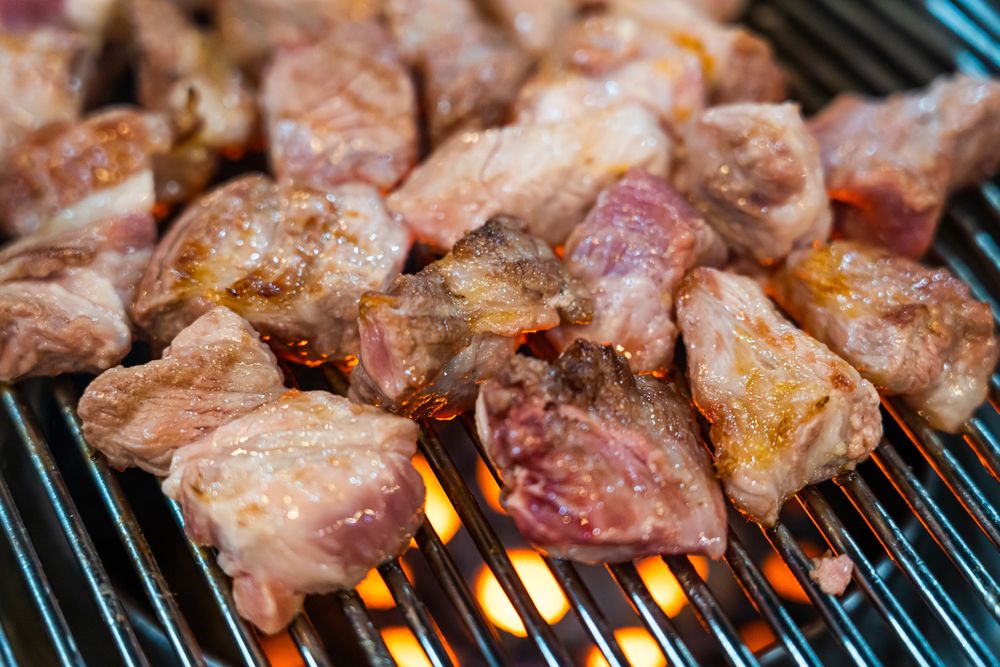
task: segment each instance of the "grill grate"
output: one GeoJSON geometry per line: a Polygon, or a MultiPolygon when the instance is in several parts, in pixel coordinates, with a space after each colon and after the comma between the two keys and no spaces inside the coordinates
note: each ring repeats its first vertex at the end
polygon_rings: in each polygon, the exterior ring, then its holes
{"type": "MultiPolygon", "coordinates": [[[[671,664],[688,665],[719,658],[734,666],[781,662],[812,666],[847,659],[860,666],[901,658],[920,664],[993,664],[1000,640],[1000,591],[995,576],[1000,548],[998,415],[987,406],[969,422],[961,438],[943,437],[895,401],[885,401],[887,438],[860,471],[799,493],[797,503],[831,549],[854,559],[856,591],[840,599],[823,594],[809,578],[809,560],[799,541],[811,530],[809,523],[789,521],[758,533],[741,519],[734,519],[724,560],[736,586],[773,633],[778,647],[756,655],[742,642],[720,587],[708,587],[686,557],[665,557],[704,633],[672,619],[661,609],[633,564],[609,565],[602,582],[569,561],[545,559],[587,637],[613,667],[629,664],[614,634],[606,592],[613,581],[671,664]],[[812,602],[814,622],[806,623],[783,601],[758,565],[752,543],[763,541],[781,557],[812,602]]],[[[114,473],[84,442],[74,408],[79,394],[70,379],[0,388],[0,401],[11,426],[0,441],[0,522],[7,544],[0,543],[0,565],[9,563],[0,582],[0,665],[45,664],[270,664],[260,637],[236,615],[228,581],[209,551],[179,538],[181,511],[142,476],[114,473]],[[130,566],[152,616],[136,611],[117,576],[130,566]],[[94,546],[100,532],[110,532],[122,551],[116,556],[94,546]],[[174,597],[180,582],[196,591],[184,596],[174,597]],[[67,577],[83,592],[71,597],[67,577]],[[32,630],[41,641],[24,641],[32,630]]],[[[749,24],[769,36],[790,68],[796,96],[810,112],[839,90],[850,89],[880,94],[921,84],[944,70],[995,73],[1000,67],[1000,13],[981,0],[874,0],[867,2],[768,0],[751,4],[749,24]]],[[[378,570],[404,621],[433,667],[456,664],[445,639],[462,640],[476,664],[505,665],[525,649],[502,639],[483,613],[460,565],[428,521],[415,536],[417,549],[448,607],[435,606],[396,559],[378,570]]],[[[533,603],[499,536],[463,476],[448,437],[460,434],[460,447],[477,451],[499,484],[469,419],[454,425],[424,423],[418,445],[455,509],[476,550],[508,596],[536,650],[531,660],[557,666],[577,659],[533,603]]],[[[1000,188],[992,182],[954,199],[931,255],[967,282],[1000,316],[1000,188]]],[[[311,667],[355,663],[393,664],[388,648],[358,593],[348,592],[312,599],[288,632],[300,662],[311,667]]],[[[333,369],[300,373],[302,386],[322,384],[343,392],[345,380],[333,369]]],[[[992,410],[1000,409],[1000,376],[992,376],[992,410]]]]}

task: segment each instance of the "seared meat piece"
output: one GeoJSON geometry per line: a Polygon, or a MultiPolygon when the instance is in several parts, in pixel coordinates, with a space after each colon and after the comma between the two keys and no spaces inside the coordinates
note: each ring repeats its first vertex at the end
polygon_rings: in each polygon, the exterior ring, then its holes
{"type": "Polygon", "coordinates": [[[990,378],[1000,353],[990,306],[972,298],[968,287],[943,268],[932,269],[874,247],[845,241],[793,253],[773,283],[779,303],[808,331],[857,368],[863,376],[890,394],[901,394],[937,428],[956,432],[986,398],[990,378]]]}
{"type": "Polygon", "coordinates": [[[356,355],[358,350],[357,303],[364,290],[385,288],[402,267],[410,241],[404,227],[388,214],[377,192],[368,185],[347,184],[325,193],[275,183],[264,175],[249,175],[227,183],[190,206],[161,241],[144,275],[133,308],[134,321],[156,342],[164,345],[195,319],[217,305],[225,305],[249,320],[280,355],[293,361],[310,363],[356,355]]]}
{"type": "Polygon", "coordinates": [[[727,252],[720,238],[696,211],[660,179],[640,170],[632,170],[620,181],[603,192],[585,220],[574,229],[566,243],[564,261],[570,274],[579,279],[589,288],[594,298],[594,315],[591,324],[560,326],[547,334],[560,350],[578,337],[612,345],[629,359],[630,366],[636,373],[666,369],[672,363],[677,330],[674,321],[674,293],[685,272],[696,264],[722,264],[727,252]]]}
{"type": "Polygon", "coordinates": [[[52,124],[35,131],[7,155],[7,159],[0,171],[0,222],[9,233],[16,234],[80,227],[113,215],[149,215],[155,202],[151,155],[168,147],[172,138],[167,121],[159,115],[141,113],[130,109],[113,109],[98,113],[76,124],[52,124]]]}
{"type": "Polygon", "coordinates": [[[1000,161],[1000,81],[976,79],[963,75],[937,79],[929,88],[909,93],[899,93],[882,100],[869,100],[853,95],[840,95],[808,125],[820,144],[829,197],[834,200],[837,230],[842,236],[887,247],[898,254],[918,258],[928,250],[948,194],[956,189],[977,183],[996,171],[1000,161]]]}
{"type": "Polygon", "coordinates": [[[371,568],[404,551],[423,517],[424,486],[410,459],[416,451],[417,424],[325,392],[291,392],[216,430],[213,434],[178,451],[162,490],[182,505],[186,531],[193,540],[219,548],[219,565],[234,579],[233,591],[238,612],[267,634],[277,632],[290,622],[302,606],[304,594],[352,588],[371,568]]]}
{"type": "Polygon", "coordinates": [[[786,97],[785,77],[776,63],[770,45],[760,37],[741,27],[728,26],[717,23],[692,5],[709,6],[711,2],[669,2],[657,0],[612,0],[614,12],[634,17],[648,30],[656,30],[666,35],[678,45],[697,55],[701,61],[710,93],[710,103],[725,104],[741,102],[782,102],[786,97]]]}
{"type": "Polygon", "coordinates": [[[862,462],[878,444],[882,433],[878,395],[874,387],[843,359],[784,319],[752,279],[708,268],[696,268],[685,277],[678,295],[678,320],[687,353],[688,369],[694,402],[712,425],[710,435],[716,451],[716,468],[733,503],[754,520],[770,525],[776,522],[782,503],[804,486],[823,481],[862,462]]]}
{"type": "Polygon", "coordinates": [[[278,48],[306,44],[320,39],[342,22],[354,22],[375,19],[382,0],[214,0],[217,20],[226,50],[240,65],[259,66],[278,48]]]}
{"type": "Polygon", "coordinates": [[[525,234],[524,224],[512,218],[494,218],[456,243],[450,254],[414,275],[400,275],[385,293],[367,292],[360,302],[361,359],[351,376],[351,395],[405,415],[449,417],[471,407],[481,382],[503,367],[514,353],[521,333],[550,329],[562,322],[584,322],[590,319],[592,303],[583,285],[568,275],[549,247],[525,234]]]}
{"type": "Polygon", "coordinates": [[[436,145],[457,131],[489,128],[506,120],[512,102],[531,64],[529,59],[498,30],[484,22],[478,15],[472,0],[386,0],[385,7],[389,22],[403,56],[421,75],[424,94],[423,105],[432,144],[436,145]]]}
{"type": "Polygon", "coordinates": [[[602,4],[627,8],[641,8],[648,5],[648,11],[663,10],[662,5],[680,6],[695,10],[705,16],[720,21],[732,20],[740,14],[746,4],[746,0],[603,0],[602,4]]]}
{"type": "Polygon", "coordinates": [[[96,42],[100,40],[103,32],[114,15],[117,4],[116,0],[2,0],[0,4],[0,27],[6,30],[19,31],[28,31],[40,28],[51,27],[73,29],[83,33],[96,42]]]}
{"type": "Polygon", "coordinates": [[[0,167],[4,162],[6,154],[29,133],[49,123],[68,123],[77,119],[81,108],[86,71],[89,60],[87,41],[79,33],[67,30],[44,28],[21,33],[0,32],[0,88],[4,93],[0,98],[0,167]]]}
{"type": "Polygon", "coordinates": [[[501,501],[523,536],[552,555],[592,563],[628,561],[655,554],[701,553],[719,559],[726,547],[726,507],[709,458],[696,437],[697,428],[689,401],[672,385],[653,378],[632,376],[627,360],[611,348],[578,339],[553,365],[517,355],[497,376],[484,383],[475,410],[479,434],[505,480],[501,501]]]}
{"type": "Polygon", "coordinates": [[[666,173],[669,157],[669,142],[652,115],[634,106],[590,114],[566,123],[508,127],[454,136],[413,171],[401,187],[387,199],[389,207],[400,214],[422,242],[441,248],[450,248],[464,233],[477,227],[496,214],[508,214],[523,219],[533,235],[553,245],[562,243],[593,203],[601,190],[615,181],[630,167],[638,166],[658,175],[666,173]]]}
{"type": "Polygon", "coordinates": [[[809,573],[812,580],[817,583],[822,591],[829,595],[842,595],[850,583],[854,566],[853,561],[845,553],[835,557],[828,553],[824,556],[811,559],[813,566],[809,573]]]}
{"type": "Polygon", "coordinates": [[[131,13],[132,24],[139,53],[137,78],[138,98],[144,107],[167,112],[182,142],[169,155],[156,160],[158,200],[162,202],[186,201],[202,190],[214,174],[218,151],[238,152],[243,150],[255,129],[256,117],[255,101],[242,74],[226,56],[217,38],[191,24],[176,4],[169,0],[133,0],[131,13]]]}
{"type": "Polygon", "coordinates": [[[779,261],[794,248],[826,240],[830,233],[831,213],[825,190],[818,146],[807,130],[794,104],[772,105],[746,104],[709,108],[687,130],[684,143],[684,156],[675,176],[676,183],[734,250],[767,265],[779,261]]]}
{"type": "Polygon", "coordinates": [[[268,69],[263,84],[262,103],[267,123],[271,164],[279,180],[290,179],[299,184],[325,190],[344,182],[364,180],[382,190],[390,190],[416,162],[418,146],[416,101],[414,87],[407,70],[399,63],[389,35],[375,24],[344,24],[320,43],[280,51],[268,69]]]}
{"type": "Polygon", "coordinates": [[[92,223],[83,228],[36,234],[14,242],[0,251],[0,380],[11,381],[30,376],[50,376],[68,372],[98,372],[118,363],[130,349],[131,335],[126,311],[134,286],[150,256],[156,235],[155,223],[150,215],[133,214],[92,223]]]}
{"type": "Polygon", "coordinates": [[[286,389],[274,356],[247,322],[228,309],[220,307],[208,312],[178,334],[161,358],[136,367],[117,367],[104,372],[89,385],[79,402],[78,410],[88,442],[103,453],[116,468],[123,469],[134,465],[157,475],[167,475],[174,451],[210,434],[217,428],[282,395],[286,389]]]}
{"type": "Polygon", "coordinates": [[[541,3],[534,0],[488,0],[488,7],[491,12],[517,40],[524,49],[535,54],[544,54],[554,43],[560,34],[569,23],[576,9],[577,0],[547,0],[541,3]]]}

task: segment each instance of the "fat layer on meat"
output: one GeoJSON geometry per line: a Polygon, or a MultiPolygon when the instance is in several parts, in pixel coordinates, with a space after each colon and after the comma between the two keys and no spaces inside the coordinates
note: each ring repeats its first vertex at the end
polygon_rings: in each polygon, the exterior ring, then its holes
{"type": "Polygon", "coordinates": [[[534,0],[487,0],[487,6],[493,16],[513,35],[522,48],[531,53],[541,55],[548,51],[555,43],[562,32],[570,22],[576,10],[577,0],[547,0],[541,3],[534,0]]]}
{"type": "Polygon", "coordinates": [[[483,386],[475,409],[478,432],[504,479],[501,502],[525,538],[554,556],[594,563],[628,561],[651,555],[701,553],[719,559],[726,549],[726,522],[725,503],[706,451],[700,445],[690,402],[674,385],[648,376],[634,377],[625,358],[609,347],[578,339],[554,363],[518,356],[483,386]]]}
{"type": "Polygon", "coordinates": [[[478,391],[478,384],[503,367],[514,353],[521,333],[549,329],[563,322],[584,322],[590,319],[592,303],[583,285],[569,275],[549,248],[526,234],[523,224],[512,218],[495,218],[459,241],[448,255],[414,275],[400,275],[385,292],[366,292],[360,304],[361,355],[351,379],[352,396],[405,415],[451,417],[471,407],[478,391]]]}
{"type": "Polygon", "coordinates": [[[150,215],[132,214],[91,223],[86,227],[31,235],[11,243],[0,251],[0,380],[11,381],[30,376],[50,376],[68,372],[99,372],[119,362],[131,348],[131,333],[126,309],[142,271],[149,259],[156,236],[155,223],[150,215]]]}
{"type": "Polygon", "coordinates": [[[736,506],[752,518],[768,525],[775,523],[783,501],[805,486],[828,479],[839,472],[852,469],[875,449],[882,435],[878,395],[874,387],[843,359],[784,319],[753,279],[708,268],[696,268],[681,283],[678,299],[678,321],[686,348],[689,379],[695,403],[712,426],[710,436],[716,451],[716,466],[727,493],[736,506]]]}
{"type": "Polygon", "coordinates": [[[642,167],[656,175],[666,174],[669,162],[670,142],[653,116],[639,107],[624,107],[589,114],[564,123],[517,126],[456,135],[429,156],[387,200],[389,207],[400,214],[421,241],[440,248],[450,248],[462,235],[500,214],[515,216],[525,221],[531,234],[553,245],[561,244],[597,198],[599,192],[622,176],[630,167],[642,167]]]}
{"type": "Polygon", "coordinates": [[[305,593],[320,593],[355,587],[370,569],[404,551],[423,517],[424,486],[410,459],[416,451],[417,424],[324,392],[291,392],[214,431],[211,435],[178,451],[162,489],[181,504],[187,533],[194,541],[219,548],[219,565],[234,579],[233,590],[238,612],[266,633],[278,632],[300,611],[305,593]]]}
{"type": "Polygon", "coordinates": [[[561,326],[548,332],[549,338],[560,350],[579,338],[612,345],[628,358],[630,367],[636,372],[662,371],[672,364],[677,330],[674,320],[674,294],[685,272],[697,264],[718,265],[725,260],[726,250],[719,236],[687,202],[661,179],[639,169],[629,172],[622,180],[602,192],[586,219],[575,228],[566,242],[564,260],[567,270],[589,288],[594,298],[594,314],[591,324],[561,326]]]}
{"type": "Polygon", "coordinates": [[[824,186],[823,171],[817,143],[805,127],[796,105],[741,104],[709,108],[690,125],[684,136],[683,155],[675,175],[675,182],[735,251],[767,264],[777,262],[795,248],[826,240],[829,235],[832,217],[824,186]]]}
{"type": "Polygon", "coordinates": [[[82,226],[113,215],[151,214],[155,200],[151,155],[170,147],[171,132],[167,119],[157,114],[148,114],[125,108],[116,108],[97,113],[77,123],[53,123],[33,132],[8,154],[6,161],[0,169],[0,224],[11,234],[25,234],[37,231],[54,231],[82,226]]]}
{"type": "Polygon", "coordinates": [[[409,73],[399,61],[389,35],[376,24],[342,24],[322,41],[310,45],[280,50],[265,73],[262,102],[267,124],[270,161],[277,177],[323,190],[350,180],[366,182],[382,190],[390,190],[410,169],[417,160],[418,142],[416,94],[409,73]]]}
{"type": "Polygon", "coordinates": [[[79,402],[78,410],[87,441],[106,456],[117,469],[137,466],[156,475],[167,475],[175,451],[210,434],[217,428],[282,395],[285,391],[283,379],[274,356],[248,323],[229,309],[218,307],[208,312],[178,334],[161,358],[139,366],[113,368],[103,373],[90,383],[79,402]]]}
{"type": "Polygon", "coordinates": [[[937,428],[955,432],[986,398],[990,378],[1000,353],[991,308],[971,296],[969,287],[942,268],[928,268],[908,258],[895,256],[881,248],[840,240],[824,247],[794,252],[774,281],[774,291],[780,303],[805,329],[851,363],[861,374],[888,394],[901,394],[937,428]]]}
{"type": "Polygon", "coordinates": [[[840,95],[808,124],[820,144],[829,196],[833,200],[838,233],[849,238],[883,246],[898,254],[916,258],[922,256],[930,245],[949,192],[977,183],[996,171],[1000,161],[1000,81],[960,75],[936,79],[927,89],[895,94],[883,100],[865,99],[853,94],[840,95]]]}
{"type": "Polygon", "coordinates": [[[357,301],[365,290],[385,288],[402,267],[410,242],[404,227],[387,212],[376,190],[364,184],[345,184],[324,193],[288,185],[279,185],[264,175],[247,175],[226,184],[192,204],[163,237],[143,277],[133,308],[135,321],[153,341],[164,345],[195,319],[217,305],[227,306],[250,321],[280,355],[292,361],[309,363],[349,357],[358,353],[357,301]]]}

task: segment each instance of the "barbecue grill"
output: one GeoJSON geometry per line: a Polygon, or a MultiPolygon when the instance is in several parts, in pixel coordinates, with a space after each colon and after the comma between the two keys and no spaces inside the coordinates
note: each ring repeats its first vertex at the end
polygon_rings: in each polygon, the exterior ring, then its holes
{"type": "MultiPolygon", "coordinates": [[[[419,447],[462,524],[450,544],[425,520],[409,553],[377,570],[395,604],[391,610],[369,609],[356,591],[313,597],[286,634],[264,639],[236,615],[228,581],[216,564],[213,553],[184,539],[180,509],[142,472],[114,473],[83,439],[74,408],[85,378],[62,378],[0,387],[4,426],[0,436],[0,655],[0,666],[61,664],[194,665],[393,664],[383,630],[390,625],[408,629],[420,652],[410,660],[396,654],[402,664],[452,665],[569,664],[600,655],[610,665],[629,664],[614,629],[641,625],[662,655],[644,664],[799,664],[995,664],[1000,653],[1000,376],[993,375],[989,402],[956,438],[931,431],[919,417],[891,399],[883,402],[887,436],[870,460],[854,472],[801,492],[772,529],[764,530],[732,515],[727,553],[703,578],[687,557],[664,558],[686,599],[686,610],[672,617],[658,605],[653,591],[632,563],[590,568],[555,559],[544,560],[572,610],[560,623],[545,621],[507,551],[522,544],[507,519],[490,509],[474,479],[477,464],[493,473],[469,419],[423,424],[419,447]],[[825,595],[811,580],[808,543],[849,555],[855,564],[854,584],[842,598],[825,595]],[[475,573],[486,567],[496,577],[526,631],[523,639],[497,630],[473,584],[475,573]],[[783,562],[810,602],[795,602],[766,562],[783,562]],[[767,628],[774,642],[751,651],[747,627],[767,628]]],[[[926,83],[937,74],[956,69],[977,73],[1000,72],[1000,10],[985,0],[872,0],[868,2],[768,0],[751,3],[744,20],[769,38],[788,67],[796,99],[811,113],[843,89],[881,94],[926,83]]],[[[948,267],[1000,316],[1000,186],[991,182],[953,199],[929,259],[948,267]]],[[[304,388],[344,389],[344,378],[337,369],[295,369],[295,382],[304,388]]]]}

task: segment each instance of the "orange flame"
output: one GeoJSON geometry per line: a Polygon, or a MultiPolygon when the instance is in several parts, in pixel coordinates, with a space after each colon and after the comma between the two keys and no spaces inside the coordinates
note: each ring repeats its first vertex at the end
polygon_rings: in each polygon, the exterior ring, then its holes
{"type": "MultiPolygon", "coordinates": [[[[533,550],[519,549],[508,552],[514,568],[543,618],[550,623],[556,623],[565,615],[569,608],[569,604],[557,582],[539,554],[533,550]]],[[[524,626],[505,593],[489,568],[484,565],[477,576],[475,588],[477,597],[486,614],[495,625],[511,634],[522,637],[527,635],[524,626]]]]}
{"type": "MultiPolygon", "coordinates": [[[[636,565],[639,575],[662,610],[671,618],[677,616],[687,604],[687,599],[680,585],[664,561],[659,557],[650,557],[638,561],[636,565]]],[[[708,559],[700,556],[693,556],[689,559],[700,577],[704,580],[708,578],[709,568],[708,559]]]]}
{"type": "MultiPolygon", "coordinates": [[[[614,631],[615,637],[632,667],[662,667],[666,664],[666,660],[653,637],[642,627],[626,627],[614,631]]],[[[586,667],[608,667],[608,663],[596,645],[589,652],[585,663],[586,667]]]]}

